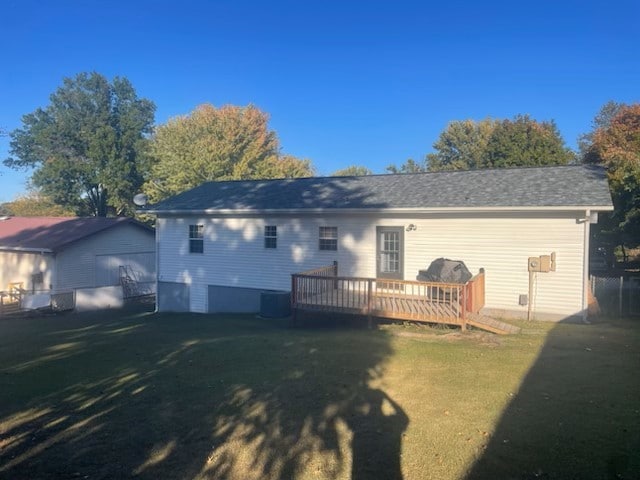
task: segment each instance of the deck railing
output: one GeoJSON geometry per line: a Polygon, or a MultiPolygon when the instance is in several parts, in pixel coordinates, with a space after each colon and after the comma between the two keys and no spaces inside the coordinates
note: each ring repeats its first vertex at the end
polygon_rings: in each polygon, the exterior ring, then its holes
{"type": "Polygon", "coordinates": [[[466,296],[466,312],[477,314],[484,307],[485,301],[485,272],[483,268],[481,268],[479,273],[465,284],[465,288],[467,289],[466,296]]]}
{"type": "Polygon", "coordinates": [[[292,275],[292,307],[295,322],[297,310],[309,310],[351,313],[366,315],[371,323],[371,316],[453,324],[466,328],[466,317],[468,313],[478,313],[484,305],[484,270],[465,284],[396,280],[377,278],[338,276],[337,262],[329,266],[292,275]]]}
{"type": "Polygon", "coordinates": [[[0,291],[0,315],[4,314],[8,312],[13,312],[21,308],[22,300],[24,293],[25,293],[22,282],[13,282],[9,284],[9,289],[6,291],[0,291]]]}

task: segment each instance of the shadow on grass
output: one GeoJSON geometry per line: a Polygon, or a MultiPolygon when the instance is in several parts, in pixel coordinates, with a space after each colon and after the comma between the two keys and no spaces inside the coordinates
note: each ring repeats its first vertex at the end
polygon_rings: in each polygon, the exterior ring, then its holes
{"type": "Polygon", "coordinates": [[[589,325],[558,325],[551,330],[537,360],[524,379],[519,390],[501,417],[494,434],[484,453],[471,469],[465,479],[637,479],[640,469],[640,323],[618,322],[589,325]]]}
{"type": "Polygon", "coordinates": [[[402,478],[400,467],[401,437],[409,422],[405,412],[382,390],[369,386],[381,373],[392,348],[385,332],[347,329],[289,329],[284,322],[263,320],[247,316],[157,315],[143,312],[99,313],[0,322],[0,478],[218,478],[267,479],[304,477],[317,478],[402,478]]]}

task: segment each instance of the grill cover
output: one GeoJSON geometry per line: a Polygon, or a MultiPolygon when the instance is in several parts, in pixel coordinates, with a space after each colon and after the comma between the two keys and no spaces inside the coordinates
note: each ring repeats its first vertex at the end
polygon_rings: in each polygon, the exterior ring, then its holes
{"type": "Polygon", "coordinates": [[[442,258],[438,258],[431,263],[427,270],[420,270],[416,280],[420,281],[424,281],[450,283],[465,283],[472,278],[472,275],[466,266],[462,261],[453,260],[442,258]]]}

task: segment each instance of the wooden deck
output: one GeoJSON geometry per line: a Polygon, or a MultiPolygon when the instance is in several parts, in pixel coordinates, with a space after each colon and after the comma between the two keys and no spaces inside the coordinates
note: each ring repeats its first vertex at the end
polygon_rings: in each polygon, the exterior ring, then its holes
{"type": "Polygon", "coordinates": [[[484,270],[465,284],[426,282],[338,276],[337,264],[310,271],[292,275],[292,308],[295,320],[298,311],[315,311],[365,315],[371,323],[373,317],[458,325],[464,330],[469,325],[497,333],[513,333],[516,327],[481,316],[479,312],[484,305],[484,270]]]}

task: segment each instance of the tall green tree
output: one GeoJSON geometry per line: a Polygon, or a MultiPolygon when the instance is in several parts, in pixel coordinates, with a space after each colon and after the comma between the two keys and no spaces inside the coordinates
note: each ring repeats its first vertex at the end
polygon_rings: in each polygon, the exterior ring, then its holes
{"type": "Polygon", "coordinates": [[[468,120],[450,122],[433,145],[435,152],[427,155],[428,171],[462,170],[482,168],[489,140],[499,122],[491,119],[485,119],[480,121],[468,120]]]}
{"type": "Polygon", "coordinates": [[[145,190],[154,202],[199,185],[205,181],[271,178],[301,177],[313,175],[313,168],[310,161],[280,154],[277,134],[268,127],[268,115],[252,105],[242,107],[229,105],[217,108],[209,104],[199,105],[191,114],[172,118],[166,123],[157,127],[151,143],[151,153],[153,161],[149,178],[145,185],[145,190]]]}
{"type": "Polygon", "coordinates": [[[410,158],[405,161],[404,163],[399,166],[393,164],[386,166],[386,171],[393,174],[421,173],[427,171],[427,167],[425,163],[419,163],[414,160],[410,158]]]}
{"type": "Polygon", "coordinates": [[[482,167],[490,168],[525,166],[563,165],[575,161],[575,155],[565,144],[554,121],[539,122],[526,115],[518,115],[513,119],[505,119],[496,124],[487,142],[485,151],[482,157],[482,167]]]}
{"type": "Polygon", "coordinates": [[[591,133],[591,143],[583,158],[584,162],[600,164],[606,168],[609,181],[615,210],[603,227],[611,234],[618,245],[633,247],[640,245],[640,103],[631,105],[618,105],[617,112],[605,123],[591,133]]]}
{"type": "Polygon", "coordinates": [[[347,167],[343,169],[339,169],[331,174],[333,176],[362,176],[371,175],[374,173],[370,169],[364,166],[353,165],[347,167]]]}
{"type": "Polygon", "coordinates": [[[31,182],[58,205],[71,208],[78,213],[106,216],[109,211],[118,215],[133,213],[132,197],[141,187],[148,165],[145,156],[148,136],[151,132],[154,120],[155,105],[150,100],[138,98],[133,86],[126,78],[116,76],[111,83],[103,75],[94,72],[79,74],[72,78],[65,78],[62,85],[51,96],[49,105],[24,116],[22,127],[11,132],[10,155],[3,163],[12,168],[34,167],[31,182]]]}

